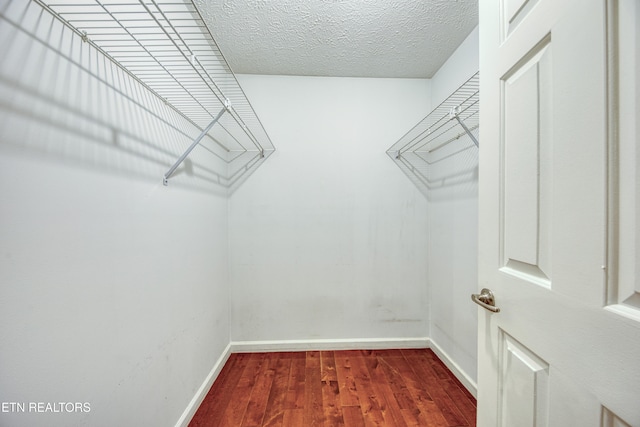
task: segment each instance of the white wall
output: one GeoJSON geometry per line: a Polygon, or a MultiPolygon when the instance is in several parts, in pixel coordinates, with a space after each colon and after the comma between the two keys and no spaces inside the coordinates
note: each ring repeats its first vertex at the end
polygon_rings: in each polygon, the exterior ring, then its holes
{"type": "Polygon", "coordinates": [[[13,7],[30,6],[27,14],[14,10],[7,13],[19,26],[0,21],[0,176],[0,402],[26,404],[26,413],[0,412],[0,425],[23,426],[120,426],[131,425],[174,426],[229,342],[227,262],[227,201],[224,189],[217,188],[202,170],[223,167],[205,150],[195,150],[190,160],[191,177],[181,171],[166,188],[160,183],[163,172],[199,132],[65,29],[40,13],[34,3],[14,2],[13,7]],[[29,403],[88,402],[89,413],[29,413],[29,403]],[[49,42],[58,52],[45,46],[49,42]]]}
{"type": "MultiPolygon", "coordinates": [[[[429,288],[431,339],[458,367],[467,376],[471,383],[475,384],[477,377],[477,307],[470,299],[471,293],[477,292],[477,177],[474,181],[450,187],[443,187],[429,199],[429,288]]],[[[478,71],[479,63],[478,28],[475,29],[441,68],[432,79],[432,105],[437,106],[470,77],[478,71]]],[[[468,155],[454,157],[452,168],[467,169],[471,163],[477,166],[477,150],[473,150],[473,158],[468,155]]]]}
{"type": "Polygon", "coordinates": [[[441,67],[431,79],[431,100],[435,108],[469,78],[479,70],[479,29],[477,26],[467,37],[456,50],[441,67]]]}
{"type": "Polygon", "coordinates": [[[232,341],[271,341],[276,344],[291,340],[350,340],[421,338],[428,335],[426,215],[426,200],[385,154],[386,149],[429,110],[429,81],[423,80],[253,76],[240,76],[241,83],[278,150],[230,199],[230,270],[232,286],[232,341]]]}

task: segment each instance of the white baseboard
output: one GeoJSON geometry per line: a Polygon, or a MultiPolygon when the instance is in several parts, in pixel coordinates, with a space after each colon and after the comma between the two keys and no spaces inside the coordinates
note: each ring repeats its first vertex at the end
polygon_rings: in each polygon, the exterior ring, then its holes
{"type": "Polygon", "coordinates": [[[430,347],[433,351],[438,357],[456,377],[471,394],[477,399],[477,383],[470,378],[460,367],[460,366],[451,359],[448,354],[443,351],[433,340],[429,340],[430,344],[430,347]]]}
{"type": "Polygon", "coordinates": [[[176,423],[176,427],[187,427],[193,417],[222,369],[232,353],[231,348],[231,343],[225,349],[200,387],[197,391],[180,418],[176,423]]]}
{"type": "Polygon", "coordinates": [[[232,353],[253,352],[299,351],[334,350],[369,349],[423,348],[429,348],[429,339],[425,337],[417,338],[366,339],[343,339],[321,340],[293,340],[271,341],[235,341],[230,344],[232,353]]]}

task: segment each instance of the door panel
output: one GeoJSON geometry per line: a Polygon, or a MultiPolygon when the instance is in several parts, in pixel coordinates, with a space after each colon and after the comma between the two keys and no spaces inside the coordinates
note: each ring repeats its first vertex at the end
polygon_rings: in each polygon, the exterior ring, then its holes
{"type": "Polygon", "coordinates": [[[501,7],[503,13],[501,18],[503,31],[502,34],[503,41],[509,33],[510,34],[522,20],[526,17],[529,12],[537,2],[537,0],[503,0],[501,7]]]}
{"type": "Polygon", "coordinates": [[[501,351],[499,357],[499,387],[500,393],[498,400],[499,427],[505,427],[521,426],[526,427],[543,427],[548,425],[549,375],[549,365],[527,348],[505,332],[500,330],[499,334],[501,351]]]}
{"type": "Polygon", "coordinates": [[[550,122],[552,107],[550,98],[551,78],[551,47],[548,37],[502,78],[501,84],[502,98],[501,116],[504,132],[501,156],[504,160],[503,192],[504,220],[503,230],[504,272],[549,287],[551,282],[550,245],[550,227],[551,172],[547,162],[541,162],[541,157],[549,158],[551,145],[550,122]]]}
{"type": "Polygon", "coordinates": [[[606,408],[603,408],[603,427],[632,427],[606,408]]]}
{"type": "Polygon", "coordinates": [[[489,0],[480,2],[480,35],[481,103],[479,288],[492,288],[501,313],[493,314],[479,307],[478,423],[479,427],[510,426],[640,426],[640,295],[638,291],[640,199],[638,119],[638,0],[489,0]]]}
{"type": "Polygon", "coordinates": [[[609,296],[610,308],[622,314],[640,318],[640,231],[640,171],[637,166],[640,162],[640,133],[638,129],[640,118],[640,67],[637,53],[640,45],[640,5],[636,0],[621,0],[610,7],[610,49],[614,52],[615,58],[613,74],[618,78],[611,86],[611,90],[619,94],[617,101],[620,115],[611,117],[613,136],[619,135],[619,153],[612,154],[620,157],[619,170],[614,172],[611,181],[619,186],[619,216],[620,230],[624,230],[619,235],[617,251],[610,258],[618,260],[618,276],[612,277],[609,296]]]}

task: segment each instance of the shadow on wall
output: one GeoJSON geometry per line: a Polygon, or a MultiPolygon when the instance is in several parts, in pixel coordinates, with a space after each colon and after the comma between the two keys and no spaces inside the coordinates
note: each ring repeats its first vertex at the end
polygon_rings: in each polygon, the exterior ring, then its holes
{"type": "Polygon", "coordinates": [[[434,200],[456,199],[468,197],[473,197],[477,196],[478,172],[478,150],[468,137],[464,136],[455,143],[451,143],[439,151],[427,152],[412,152],[403,154],[400,158],[392,158],[407,176],[420,190],[428,200],[434,200]]]}
{"type": "Polygon", "coordinates": [[[477,193],[478,173],[478,149],[477,145],[479,126],[479,74],[477,73],[386,151],[388,155],[429,200],[442,200],[454,198],[474,197],[477,193]],[[464,123],[465,129],[460,123],[464,123]]]}
{"type": "MultiPolygon", "coordinates": [[[[202,128],[165,101],[127,71],[34,1],[8,1],[0,6],[0,134],[0,150],[26,155],[140,180],[161,183],[164,174],[200,133],[202,128]]],[[[226,195],[238,188],[272,152],[249,151],[224,129],[234,118],[225,114],[215,132],[210,132],[172,176],[169,186],[222,195],[226,195]]]]}

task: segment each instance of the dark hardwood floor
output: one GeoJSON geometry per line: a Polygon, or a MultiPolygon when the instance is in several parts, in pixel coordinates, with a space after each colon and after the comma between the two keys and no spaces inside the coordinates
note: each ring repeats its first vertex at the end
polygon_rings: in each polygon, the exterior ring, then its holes
{"type": "Polygon", "coordinates": [[[192,420],[189,426],[287,426],[300,427],[323,426],[427,426],[441,427],[475,426],[476,401],[430,349],[411,350],[377,350],[323,351],[232,354],[192,420]]]}

